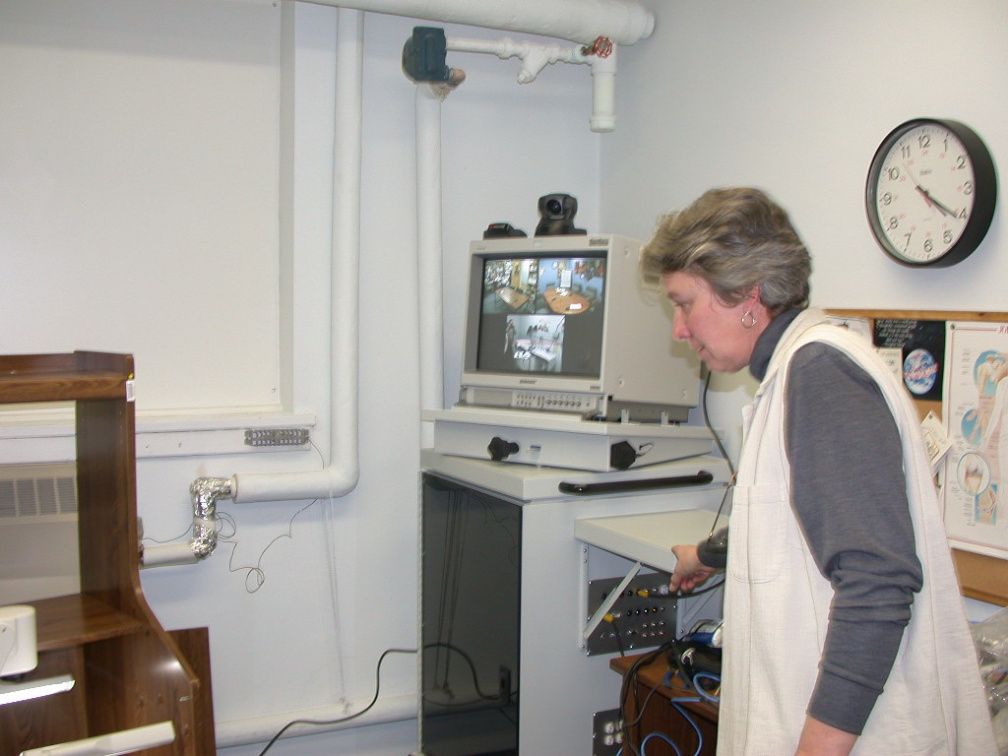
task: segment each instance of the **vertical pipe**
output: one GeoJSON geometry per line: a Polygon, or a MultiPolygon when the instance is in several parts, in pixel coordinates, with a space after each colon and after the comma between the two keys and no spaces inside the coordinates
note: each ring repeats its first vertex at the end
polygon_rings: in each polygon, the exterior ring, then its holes
{"type": "Polygon", "coordinates": [[[339,8],[337,14],[336,87],[332,219],[330,388],[332,395],[331,437],[331,458],[328,466],[318,471],[274,473],[246,473],[233,476],[233,498],[236,503],[342,497],[354,489],[359,478],[358,435],[359,292],[360,204],[362,122],[363,12],[339,8]]]}
{"type": "Polygon", "coordinates": [[[338,11],[337,44],[333,212],[332,329],[331,366],[333,411],[331,431],[333,438],[329,497],[341,496],[356,487],[359,471],[358,453],[359,299],[362,124],[363,12],[340,7],[338,11]]]}
{"type": "Polygon", "coordinates": [[[590,118],[590,129],[595,132],[610,132],[614,130],[616,122],[615,111],[615,78],[617,70],[616,62],[618,45],[613,44],[611,52],[605,57],[600,56],[591,58],[591,72],[593,80],[593,112],[590,118]]]}
{"type": "MultiPolygon", "coordinates": [[[[420,83],[417,87],[415,104],[416,126],[418,262],[419,344],[421,409],[441,409],[444,405],[443,362],[442,204],[441,165],[441,108],[443,96],[428,84],[420,83]]],[[[433,428],[426,422],[421,429],[422,448],[433,446],[433,428]]]]}

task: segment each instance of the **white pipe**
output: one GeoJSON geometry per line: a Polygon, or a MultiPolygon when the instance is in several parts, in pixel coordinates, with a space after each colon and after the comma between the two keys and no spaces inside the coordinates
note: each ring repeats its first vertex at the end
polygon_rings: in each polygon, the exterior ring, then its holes
{"type": "Polygon", "coordinates": [[[451,51],[493,54],[503,60],[513,57],[519,57],[524,63],[518,75],[518,82],[521,84],[532,83],[545,66],[560,61],[572,63],[588,63],[592,60],[583,51],[584,46],[565,47],[558,45],[543,45],[526,42],[516,42],[510,38],[505,37],[497,41],[450,38],[446,38],[446,48],[451,51]]]}
{"type": "Polygon", "coordinates": [[[650,36],[654,29],[655,19],[652,12],[635,0],[309,0],[317,4],[344,7],[414,18],[471,25],[501,30],[517,31],[555,37],[586,44],[602,35],[619,44],[630,45],[650,36]]]}
{"type": "Polygon", "coordinates": [[[615,128],[615,76],[617,71],[616,56],[618,45],[612,44],[599,53],[584,46],[564,47],[557,45],[542,45],[525,42],[516,42],[506,37],[497,41],[451,38],[446,38],[446,47],[449,51],[493,54],[502,59],[517,57],[524,61],[517,78],[519,84],[532,83],[546,65],[561,62],[590,64],[593,81],[593,112],[589,121],[591,129],[596,132],[612,132],[615,128]]]}
{"type": "Polygon", "coordinates": [[[337,36],[334,170],[332,207],[331,328],[330,366],[332,404],[330,464],[317,471],[273,473],[243,473],[232,476],[233,499],[237,503],[343,497],[356,486],[360,474],[357,444],[358,421],[360,189],[361,173],[362,109],[363,13],[339,7],[337,36]]]}
{"type": "MultiPolygon", "coordinates": [[[[420,395],[422,409],[441,409],[444,405],[443,365],[442,198],[441,167],[441,104],[448,91],[447,87],[434,87],[420,82],[417,86],[415,105],[415,126],[417,187],[418,276],[420,395]]],[[[421,449],[433,446],[433,425],[425,422],[421,428],[421,449]]]]}
{"type": "MultiPolygon", "coordinates": [[[[363,23],[362,10],[547,35],[587,44],[602,36],[621,44],[631,44],[652,34],[655,16],[635,0],[576,0],[576,9],[570,0],[516,0],[481,3],[464,0],[311,0],[317,4],[338,7],[332,236],[330,381],[332,398],[330,463],[320,470],[278,473],[240,473],[230,479],[235,503],[341,497],[353,490],[359,478],[358,425],[360,180],[363,23]]],[[[421,264],[421,290],[431,294],[421,308],[421,403],[431,409],[443,406],[443,322],[440,316],[441,262],[432,263],[441,246],[440,168],[431,161],[440,162],[440,103],[429,102],[424,108],[438,111],[421,116],[418,96],[417,140],[429,146],[418,155],[418,218],[432,220],[428,226],[418,223],[421,264]],[[431,150],[433,133],[437,133],[437,148],[431,150]]],[[[612,130],[615,120],[613,114],[615,61],[593,55],[592,63],[596,104],[591,121],[593,131],[612,130]]]]}
{"type": "Polygon", "coordinates": [[[589,61],[585,53],[586,45],[563,46],[556,44],[545,45],[528,42],[517,42],[509,37],[504,37],[497,41],[448,37],[446,41],[446,49],[452,51],[495,54],[502,59],[513,57],[525,58],[535,54],[545,57],[548,63],[559,61],[584,63],[589,61]]]}
{"type": "Polygon", "coordinates": [[[618,45],[614,44],[610,53],[605,56],[594,56],[591,61],[591,71],[593,79],[593,113],[589,120],[591,130],[595,132],[612,132],[615,128],[615,77],[617,69],[617,55],[618,45]]]}
{"type": "Polygon", "coordinates": [[[198,561],[190,542],[175,542],[166,544],[144,545],[141,554],[141,568],[147,568],[187,564],[193,564],[198,561]]]}

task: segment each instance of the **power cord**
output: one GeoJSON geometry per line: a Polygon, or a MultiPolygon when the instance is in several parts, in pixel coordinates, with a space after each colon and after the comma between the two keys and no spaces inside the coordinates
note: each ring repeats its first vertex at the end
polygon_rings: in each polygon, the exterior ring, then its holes
{"type": "Polygon", "coordinates": [[[680,703],[673,702],[673,706],[693,728],[697,736],[698,744],[693,756],[699,756],[703,748],[704,740],[699,725],[680,703]]]}
{"type": "Polygon", "coordinates": [[[637,594],[643,597],[655,600],[678,600],[684,598],[691,598],[705,594],[716,590],[722,587],[725,582],[723,576],[722,579],[698,589],[693,590],[688,592],[680,590],[674,593],[667,593],[665,594],[655,593],[637,594]]]}
{"type": "Polygon", "coordinates": [[[652,732],[643,739],[642,739],[640,751],[641,756],[646,756],[646,747],[647,743],[654,739],[659,739],[668,745],[674,752],[675,756],[682,756],[682,753],[677,745],[672,739],[660,732],[652,732]]]}
{"type": "Polygon", "coordinates": [[[361,710],[353,714],[343,717],[327,720],[316,720],[298,719],[290,721],[280,729],[260,752],[258,756],[264,756],[287,730],[296,725],[329,726],[353,720],[361,716],[373,708],[379,698],[380,684],[380,673],[382,664],[387,656],[394,653],[403,654],[417,654],[417,649],[402,649],[392,648],[385,651],[381,654],[376,667],[376,678],[374,695],[370,702],[361,710]]]}
{"type": "MultiPolygon", "coordinates": [[[[623,723],[622,730],[624,746],[635,756],[640,756],[639,751],[634,747],[630,738],[630,727],[638,724],[639,720],[632,723],[627,722],[624,714],[631,689],[636,696],[636,678],[640,669],[651,663],[671,648],[671,642],[663,644],[651,652],[642,655],[635,659],[623,677],[619,699],[619,706],[620,718],[623,723]]],[[[637,706],[639,712],[641,707],[637,706]]]]}
{"type": "MultiPolygon", "coordinates": [[[[379,658],[376,668],[375,691],[371,701],[361,710],[348,716],[326,720],[295,719],[287,723],[277,732],[260,752],[258,756],[264,756],[272,747],[290,728],[298,725],[329,726],[353,720],[363,715],[373,708],[379,698],[380,688],[380,674],[382,664],[389,654],[417,654],[417,649],[408,649],[392,648],[384,651],[379,658]]],[[[472,658],[462,649],[447,643],[431,643],[424,646],[425,651],[433,648],[440,647],[446,648],[462,657],[469,667],[473,678],[473,683],[478,700],[491,701],[500,701],[500,697],[482,692],[479,687],[477,671],[472,658]]],[[[450,704],[437,704],[444,706],[461,706],[468,705],[473,702],[458,702],[450,704]]],[[[514,696],[517,692],[509,692],[509,696],[514,696]]]]}
{"type": "Polygon", "coordinates": [[[640,749],[636,747],[630,736],[631,729],[639,726],[644,716],[645,709],[659,685],[651,686],[645,699],[641,702],[637,697],[638,691],[637,678],[641,669],[648,666],[663,654],[667,654],[673,668],[668,675],[677,675],[695,695],[677,696],[670,699],[672,706],[682,715],[695,731],[698,741],[694,756],[699,756],[703,748],[703,736],[699,725],[682,704],[687,703],[707,703],[715,706],[719,705],[720,677],[716,674],[703,671],[691,672],[680,657],[682,639],[676,639],[664,643],[653,651],[637,658],[624,674],[618,703],[622,729],[624,749],[633,756],[646,756],[646,743],[655,738],[663,740],[680,756],[681,752],[676,744],[660,733],[651,733],[640,740],[640,749]],[[637,716],[632,720],[626,719],[626,708],[632,690],[637,716]]]}
{"type": "MultiPolygon", "coordinates": [[[[428,643],[423,646],[425,651],[437,648],[444,648],[461,656],[468,666],[472,675],[474,690],[479,701],[500,701],[499,695],[485,693],[480,689],[476,667],[471,657],[463,650],[449,643],[441,642],[428,643]]],[[[469,705],[474,702],[457,702],[449,704],[437,702],[431,702],[441,706],[462,706],[469,705]]]]}
{"type": "Polygon", "coordinates": [[[718,704],[721,698],[719,698],[721,681],[719,676],[705,672],[699,672],[693,676],[693,687],[697,692],[707,703],[718,704]],[[701,682],[706,680],[714,684],[709,691],[701,682]]]}

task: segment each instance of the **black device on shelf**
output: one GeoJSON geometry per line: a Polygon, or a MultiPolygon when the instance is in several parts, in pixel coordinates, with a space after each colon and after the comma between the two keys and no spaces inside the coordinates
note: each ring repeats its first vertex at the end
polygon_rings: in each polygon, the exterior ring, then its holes
{"type": "Polygon", "coordinates": [[[574,227],[574,217],[577,212],[578,204],[576,198],[567,194],[556,193],[541,196],[538,202],[540,219],[535,232],[535,236],[570,235],[585,235],[588,231],[574,227]]]}

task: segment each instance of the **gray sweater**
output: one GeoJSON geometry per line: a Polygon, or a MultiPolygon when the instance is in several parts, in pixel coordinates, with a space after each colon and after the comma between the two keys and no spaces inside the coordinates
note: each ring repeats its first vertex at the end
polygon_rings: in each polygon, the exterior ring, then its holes
{"type": "MultiPolygon", "coordinates": [[[[815,562],[834,589],[829,625],[817,683],[807,711],[810,715],[827,724],[859,735],[888,677],[910,615],[914,595],[922,586],[922,571],[917,556],[905,489],[901,443],[894,420],[879,389],[863,369],[836,348],[815,342],[799,349],[792,361],[788,377],[786,443],[791,471],[791,504],[815,562]]],[[[753,377],[763,380],[780,337],[800,311],[791,309],[774,319],[758,340],[749,367],[753,377]]],[[[711,566],[723,567],[706,550],[701,546],[700,558],[711,566]]]]}

